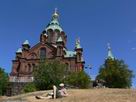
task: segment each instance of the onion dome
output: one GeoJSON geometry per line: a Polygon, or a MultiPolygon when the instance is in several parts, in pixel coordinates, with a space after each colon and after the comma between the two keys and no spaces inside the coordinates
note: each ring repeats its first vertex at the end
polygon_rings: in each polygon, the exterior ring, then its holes
{"type": "Polygon", "coordinates": [[[22,48],[20,48],[15,52],[18,53],[22,53],[22,48]]]}
{"type": "Polygon", "coordinates": [[[28,40],[24,40],[26,41],[22,44],[25,45],[29,45],[29,41],[28,40]]]}
{"type": "Polygon", "coordinates": [[[51,22],[47,25],[46,30],[45,28],[46,31],[50,29],[55,30],[59,30],[60,32],[63,31],[61,27],[60,26],[59,22],[58,18],[59,20],[59,15],[57,11],[57,9],[55,9],[55,11],[52,16],[51,22]]]}
{"type": "Polygon", "coordinates": [[[30,46],[28,39],[27,41],[26,39],[22,45],[23,49],[22,48],[23,52],[25,50],[29,50],[30,46]]]}

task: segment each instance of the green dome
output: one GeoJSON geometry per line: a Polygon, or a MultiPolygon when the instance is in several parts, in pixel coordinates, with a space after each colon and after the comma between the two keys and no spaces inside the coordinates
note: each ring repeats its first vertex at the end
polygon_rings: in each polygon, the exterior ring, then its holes
{"type": "Polygon", "coordinates": [[[52,16],[51,22],[49,23],[45,30],[46,30],[46,31],[50,29],[55,30],[59,30],[60,32],[64,30],[60,27],[60,25],[58,20],[59,16],[59,13],[58,15],[57,10],[55,10],[54,14],[52,16]]]}
{"type": "Polygon", "coordinates": [[[59,30],[61,33],[63,31],[61,27],[58,25],[52,24],[54,25],[49,25],[46,29],[47,32],[49,29],[55,30],[59,30]]]}

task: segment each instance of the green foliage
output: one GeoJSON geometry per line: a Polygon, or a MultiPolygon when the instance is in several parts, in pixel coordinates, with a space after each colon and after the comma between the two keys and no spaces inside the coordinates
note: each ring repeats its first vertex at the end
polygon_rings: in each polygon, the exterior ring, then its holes
{"type": "Polygon", "coordinates": [[[36,87],[34,83],[29,83],[25,85],[22,91],[23,91],[23,93],[33,92],[36,91],[36,87]]]}
{"type": "Polygon", "coordinates": [[[128,66],[123,62],[125,61],[121,60],[113,59],[115,60],[111,59],[106,59],[104,64],[100,67],[100,70],[98,75],[96,79],[102,80],[101,79],[105,81],[105,86],[111,88],[129,88],[131,87],[131,83],[133,75],[132,71],[128,69],[128,66]]]}
{"type": "Polygon", "coordinates": [[[45,60],[45,61],[43,60],[39,65],[36,69],[35,67],[34,73],[34,77],[35,79],[34,83],[35,81],[36,86],[39,90],[52,89],[53,84],[54,85],[59,85],[62,81],[63,83],[65,76],[66,78],[67,73],[67,69],[66,65],[61,63],[60,61],[54,60],[53,61],[45,60]]]}
{"type": "Polygon", "coordinates": [[[83,71],[79,71],[81,72],[74,72],[69,75],[66,79],[66,83],[75,87],[82,88],[88,88],[90,84],[91,80],[89,76],[83,71]]]}
{"type": "Polygon", "coordinates": [[[3,70],[5,69],[0,68],[0,96],[5,94],[8,83],[8,74],[3,70]]]}

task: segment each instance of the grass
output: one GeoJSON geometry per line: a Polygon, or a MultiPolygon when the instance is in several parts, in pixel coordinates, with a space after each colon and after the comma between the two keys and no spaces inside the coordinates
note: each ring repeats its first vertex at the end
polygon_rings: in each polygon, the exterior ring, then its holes
{"type": "MultiPolygon", "coordinates": [[[[44,99],[38,100],[34,98],[36,97],[33,97],[37,94],[36,93],[32,93],[28,95],[23,96],[16,96],[13,98],[14,97],[12,97],[7,100],[14,99],[15,101],[15,97],[16,97],[17,100],[17,97],[18,97],[18,100],[21,100],[21,97],[22,97],[23,102],[135,102],[136,100],[136,90],[132,89],[70,89],[69,91],[68,89],[69,96],[67,97],[62,98],[58,99],[44,99]]],[[[42,95],[44,95],[48,92],[45,92],[47,91],[41,93],[45,93],[42,95]]],[[[40,92],[38,93],[39,95],[40,93],[40,92]]],[[[12,102],[14,102],[13,100],[12,102]]]]}

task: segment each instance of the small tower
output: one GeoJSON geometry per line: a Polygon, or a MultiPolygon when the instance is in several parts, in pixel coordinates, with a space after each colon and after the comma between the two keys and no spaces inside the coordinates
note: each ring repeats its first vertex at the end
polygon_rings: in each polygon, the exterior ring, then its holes
{"type": "Polygon", "coordinates": [[[64,46],[64,42],[61,36],[60,36],[57,41],[56,43],[57,45],[57,57],[62,57],[64,55],[63,50],[64,46]]]}
{"type": "Polygon", "coordinates": [[[30,47],[29,42],[30,41],[26,40],[25,41],[22,45],[22,46],[23,49],[21,50],[25,51],[29,51],[30,47]]]}
{"type": "Polygon", "coordinates": [[[16,60],[20,59],[22,56],[22,48],[19,48],[16,52],[16,60]]]}
{"type": "Polygon", "coordinates": [[[84,66],[84,62],[85,64],[82,53],[83,51],[83,49],[80,44],[80,40],[79,37],[76,41],[76,48],[75,46],[76,55],[77,69],[77,71],[81,70],[79,71],[83,70],[84,66]]]}
{"type": "Polygon", "coordinates": [[[110,43],[107,44],[108,48],[108,54],[107,59],[111,59],[114,60],[114,55],[113,57],[112,50],[110,44],[110,43]]]}
{"type": "Polygon", "coordinates": [[[75,50],[77,54],[77,62],[81,62],[82,60],[82,56],[83,48],[81,47],[79,37],[76,41],[76,45],[75,50]]]}

